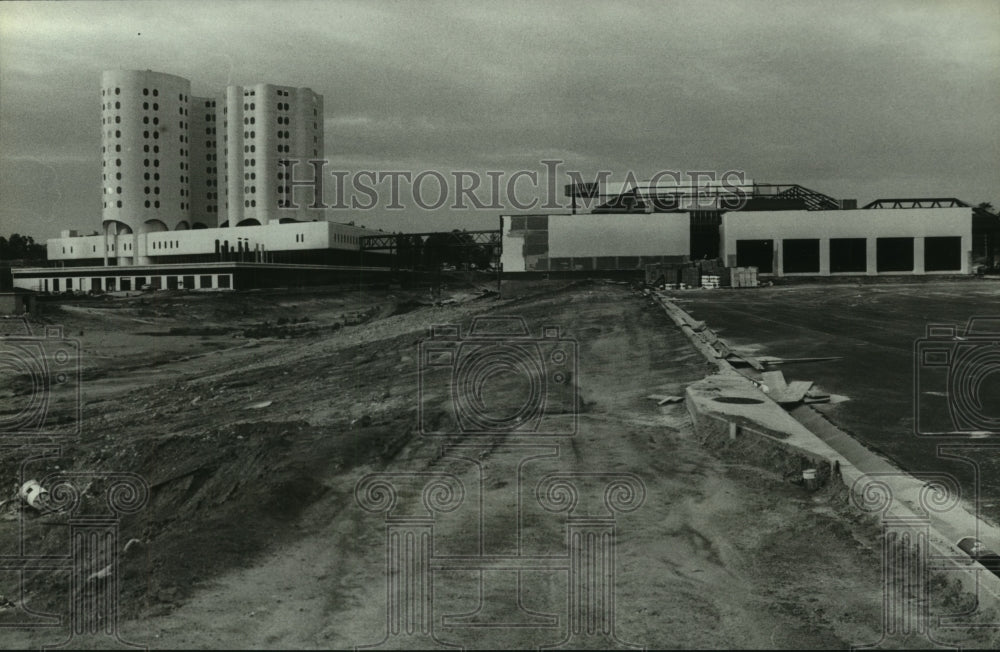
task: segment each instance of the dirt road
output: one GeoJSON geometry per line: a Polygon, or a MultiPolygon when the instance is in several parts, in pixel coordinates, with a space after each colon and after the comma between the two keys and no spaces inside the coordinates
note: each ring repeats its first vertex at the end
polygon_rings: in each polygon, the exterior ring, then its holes
{"type": "MultiPolygon", "coordinates": [[[[154,647],[344,648],[379,643],[492,647],[585,646],[838,648],[878,641],[882,630],[881,568],[876,528],[843,513],[843,499],[831,491],[808,494],[767,469],[706,449],[694,435],[683,403],[658,407],[649,394],[677,394],[708,371],[704,361],[661,311],[618,284],[585,283],[554,289],[508,285],[503,302],[478,301],[379,315],[306,338],[274,340],[169,364],[169,377],[111,400],[97,377],[84,388],[102,401],[85,412],[88,435],[61,458],[64,464],[94,464],[144,473],[154,490],[143,514],[123,523],[123,539],[141,538],[140,552],[122,558],[122,638],[154,647]],[[450,409],[448,388],[418,391],[420,349],[431,325],[461,322],[465,329],[473,315],[522,317],[536,339],[547,324],[576,341],[577,370],[569,381],[581,397],[574,437],[482,435],[421,436],[420,415],[450,409]],[[390,637],[395,622],[416,624],[415,638],[390,637]],[[399,587],[386,578],[411,578],[399,587]],[[574,627],[593,636],[570,636],[574,627]]],[[[522,391],[523,377],[502,373],[488,379],[487,401],[522,391]]],[[[4,646],[33,646],[53,639],[52,633],[0,630],[4,646]]],[[[385,296],[355,297],[355,309],[385,301],[385,296]]],[[[558,431],[573,415],[550,415],[558,431]]],[[[46,584],[32,585],[40,605],[46,584]]],[[[927,645],[919,636],[903,643],[927,645]]]]}

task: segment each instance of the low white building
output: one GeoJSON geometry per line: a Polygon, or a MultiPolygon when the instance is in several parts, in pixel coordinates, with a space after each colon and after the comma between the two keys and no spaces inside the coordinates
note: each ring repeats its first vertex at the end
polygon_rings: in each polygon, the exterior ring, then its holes
{"type": "Polygon", "coordinates": [[[723,214],[720,230],[721,257],[727,266],[757,266],[760,273],[781,276],[805,275],[948,274],[967,274],[972,271],[973,243],[973,209],[968,207],[898,209],[880,208],[831,211],[743,211],[723,214]]]}
{"type": "Polygon", "coordinates": [[[380,234],[375,231],[352,225],[324,221],[298,222],[273,220],[266,225],[203,229],[81,236],[69,231],[47,241],[49,268],[19,268],[13,273],[15,287],[44,292],[138,290],[145,286],[168,289],[230,289],[282,283],[308,284],[310,274],[318,282],[348,270],[386,270],[387,258],[384,254],[361,252],[360,237],[380,234]],[[273,270],[273,279],[260,278],[263,269],[273,270]],[[300,267],[300,274],[293,278],[283,271],[300,267]]]}
{"type": "Polygon", "coordinates": [[[595,270],[636,271],[651,263],[719,258],[726,267],[757,267],[760,274],[782,276],[971,274],[979,265],[1000,266],[1000,217],[954,198],[879,199],[859,209],[855,200],[838,200],[797,185],[745,184],[724,195],[703,197],[691,189],[658,193],[641,186],[617,197],[604,191],[598,194],[608,200],[591,213],[579,214],[502,216],[503,272],[575,272],[595,270]],[[687,204],[699,206],[698,210],[685,210],[687,204]]]}
{"type": "Polygon", "coordinates": [[[502,217],[502,263],[504,272],[567,271],[642,269],[643,265],[661,262],[666,258],[679,258],[690,255],[690,229],[688,213],[610,214],[510,215],[502,217]]]}

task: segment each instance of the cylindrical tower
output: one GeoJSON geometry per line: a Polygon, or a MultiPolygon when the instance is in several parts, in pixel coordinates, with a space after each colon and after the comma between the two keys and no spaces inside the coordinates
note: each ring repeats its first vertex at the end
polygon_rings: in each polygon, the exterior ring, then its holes
{"type": "Polygon", "coordinates": [[[269,220],[278,217],[277,210],[276,173],[278,169],[277,161],[280,156],[277,151],[282,140],[278,137],[285,130],[279,109],[283,97],[278,95],[278,88],[269,84],[260,84],[255,87],[256,95],[255,111],[250,119],[256,122],[251,125],[252,146],[251,188],[255,189],[254,198],[257,205],[247,214],[253,216],[262,224],[267,224],[269,220]]]}
{"type": "Polygon", "coordinates": [[[242,86],[229,86],[226,90],[226,102],[224,116],[224,127],[226,139],[224,151],[226,162],[225,182],[226,186],[226,210],[228,226],[235,226],[243,220],[244,210],[244,122],[244,91],[242,86]]]}
{"type": "MultiPolygon", "coordinates": [[[[309,88],[298,88],[293,91],[294,99],[293,105],[294,113],[293,147],[294,157],[299,160],[298,173],[307,179],[313,177],[315,169],[310,161],[324,158],[323,125],[323,97],[315,93],[309,88]]],[[[317,201],[323,204],[324,198],[305,191],[299,203],[299,219],[306,220],[324,219],[324,211],[310,207],[317,201]]],[[[322,192],[322,182],[317,188],[322,192]]]]}
{"type": "Polygon", "coordinates": [[[219,158],[220,142],[224,142],[225,134],[219,135],[220,117],[216,99],[211,97],[192,97],[190,109],[190,125],[189,129],[191,170],[190,177],[191,206],[190,213],[192,228],[214,228],[220,224],[219,208],[223,194],[220,190],[220,167],[219,158]]]}
{"type": "MultiPolygon", "coordinates": [[[[151,71],[113,70],[104,72],[102,78],[102,148],[103,222],[106,232],[143,232],[183,227],[189,223],[190,199],[189,185],[188,114],[190,82],[182,77],[151,71]]],[[[140,263],[145,262],[144,244],[139,243],[134,253],[140,263]]],[[[119,262],[132,262],[126,257],[119,262]]]]}

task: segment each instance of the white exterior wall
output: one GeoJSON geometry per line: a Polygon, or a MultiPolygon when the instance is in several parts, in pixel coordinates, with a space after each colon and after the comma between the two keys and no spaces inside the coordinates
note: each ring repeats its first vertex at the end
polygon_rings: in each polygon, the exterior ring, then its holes
{"type": "Polygon", "coordinates": [[[187,79],[153,71],[115,70],[104,72],[102,78],[102,145],[103,223],[118,222],[137,232],[143,229],[146,222],[157,219],[171,229],[189,220],[189,151],[188,132],[190,83],[187,79]]]}
{"type": "MultiPolygon", "coordinates": [[[[634,257],[639,256],[677,256],[688,255],[690,251],[690,219],[687,213],[662,213],[658,214],[607,214],[547,215],[548,259],[561,258],[634,257]]],[[[522,235],[512,232],[513,216],[503,216],[503,249],[501,259],[504,271],[526,271],[526,263],[522,251],[524,240],[522,235]]]]}
{"type": "Polygon", "coordinates": [[[554,215],[549,217],[549,257],[647,256],[688,255],[690,251],[690,219],[687,213],[655,213],[651,214],[598,214],[554,215]]]}
{"type": "Polygon", "coordinates": [[[219,135],[221,123],[219,106],[222,102],[210,97],[191,97],[189,138],[190,142],[190,201],[191,205],[190,216],[192,228],[197,224],[206,227],[218,227],[220,220],[219,206],[223,193],[220,189],[221,178],[219,154],[221,140],[219,135]]]}
{"type": "Polygon", "coordinates": [[[298,161],[296,179],[310,179],[314,171],[308,160],[322,157],[324,152],[323,131],[323,98],[309,89],[260,84],[252,87],[231,86],[227,88],[226,108],[223,124],[227,139],[225,151],[226,199],[228,223],[234,226],[244,220],[253,219],[263,224],[274,218],[290,218],[300,220],[322,219],[324,210],[309,208],[314,198],[311,190],[294,190],[281,160],[298,161]],[[280,207],[290,192],[294,193],[296,209],[280,207]]]}
{"type": "Polygon", "coordinates": [[[912,272],[886,272],[893,274],[924,274],[924,237],[962,237],[962,270],[942,273],[969,273],[969,253],[972,249],[972,209],[964,207],[951,208],[887,209],[864,209],[833,211],[754,211],[725,213],[720,230],[722,260],[729,265],[729,256],[737,256],[737,240],[774,240],[774,273],[782,276],[781,257],[781,240],[786,239],[820,239],[820,275],[830,275],[829,240],[839,238],[865,238],[867,242],[868,275],[876,274],[877,239],[891,237],[914,237],[914,268],[912,272]]]}
{"type": "Polygon", "coordinates": [[[162,259],[176,256],[214,254],[216,240],[235,248],[241,240],[252,252],[258,248],[264,251],[294,251],[324,249],[359,250],[359,236],[378,235],[379,232],[345,224],[321,221],[279,224],[275,221],[266,225],[127,234],[116,236],[90,236],[55,238],[47,241],[48,260],[77,260],[103,258],[102,242],[107,242],[109,259],[120,255],[131,258],[135,246],[140,246],[153,262],[170,262],[162,259]]]}

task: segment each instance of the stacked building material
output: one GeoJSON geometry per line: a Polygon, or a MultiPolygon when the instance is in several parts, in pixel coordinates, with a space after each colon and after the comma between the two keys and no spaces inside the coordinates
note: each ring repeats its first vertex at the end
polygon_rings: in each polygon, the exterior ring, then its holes
{"type": "Polygon", "coordinates": [[[732,287],[737,288],[749,288],[758,287],[757,267],[736,267],[731,269],[730,274],[732,287]]]}
{"type": "Polygon", "coordinates": [[[676,288],[683,281],[681,277],[682,269],[691,265],[686,256],[674,258],[682,258],[681,260],[667,261],[645,265],[645,273],[646,283],[652,285],[658,285],[662,284],[668,287],[676,288]]]}
{"type": "Polygon", "coordinates": [[[721,286],[721,282],[720,275],[708,275],[702,274],[700,278],[700,282],[702,287],[712,289],[717,289],[721,286]]]}
{"type": "Polygon", "coordinates": [[[681,284],[689,288],[698,288],[701,284],[701,274],[699,269],[695,266],[688,266],[681,269],[681,284]]]}

